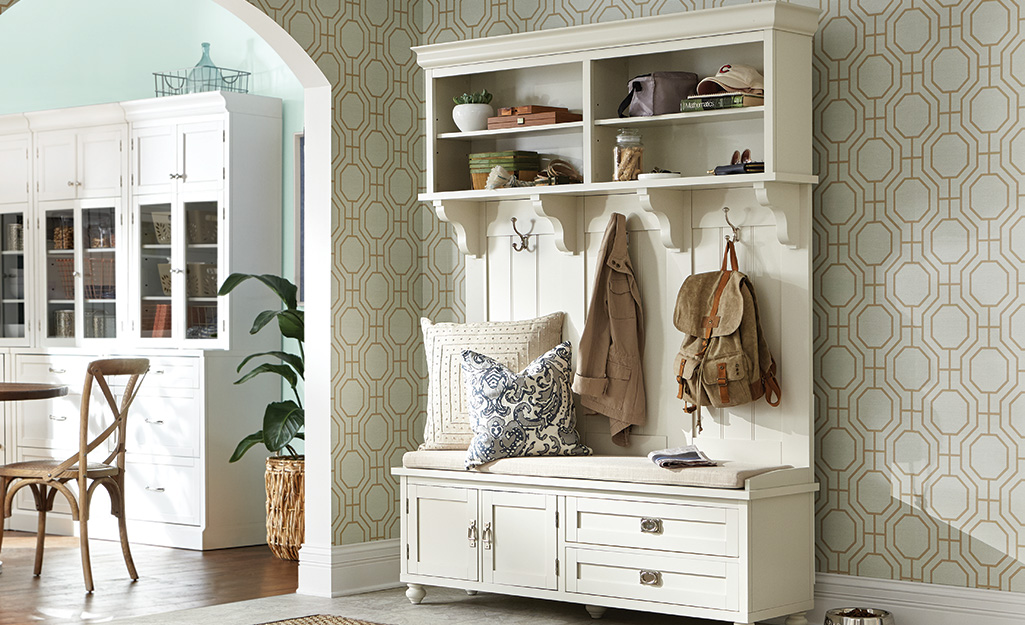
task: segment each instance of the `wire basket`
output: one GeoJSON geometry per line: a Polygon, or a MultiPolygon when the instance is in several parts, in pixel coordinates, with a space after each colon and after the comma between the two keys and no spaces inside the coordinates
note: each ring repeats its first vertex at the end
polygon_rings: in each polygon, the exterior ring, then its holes
{"type": "Polygon", "coordinates": [[[84,295],[85,299],[112,299],[116,298],[115,285],[115,258],[86,258],[84,262],[85,266],[84,295]]]}
{"type": "Polygon", "coordinates": [[[187,308],[187,321],[186,338],[217,338],[217,317],[218,307],[215,305],[189,305],[187,308]]]}
{"type": "Polygon", "coordinates": [[[204,66],[187,68],[162,72],[154,72],[155,93],[157,97],[214,91],[220,91],[242,93],[248,93],[250,72],[225,68],[204,66]]]}
{"type": "Polygon", "coordinates": [[[63,289],[63,297],[58,299],[70,299],[74,298],[74,258],[55,258],[54,260],[61,286],[63,289]]]}

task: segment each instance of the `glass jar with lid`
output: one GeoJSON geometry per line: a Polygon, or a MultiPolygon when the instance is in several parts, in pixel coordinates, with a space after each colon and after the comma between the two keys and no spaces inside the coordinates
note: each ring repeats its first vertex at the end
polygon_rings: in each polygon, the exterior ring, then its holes
{"type": "Polygon", "coordinates": [[[614,150],[614,166],[613,181],[619,181],[635,180],[642,171],[642,158],[644,148],[639,131],[627,128],[619,130],[616,137],[616,144],[614,150]]]}

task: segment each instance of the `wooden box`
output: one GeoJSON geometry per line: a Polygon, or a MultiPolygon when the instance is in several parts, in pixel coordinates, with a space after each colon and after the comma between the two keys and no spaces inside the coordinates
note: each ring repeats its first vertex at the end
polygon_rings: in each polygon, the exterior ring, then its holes
{"type": "Polygon", "coordinates": [[[558,123],[581,121],[583,115],[563,110],[556,110],[522,115],[502,115],[488,118],[488,130],[546,125],[558,123]]]}

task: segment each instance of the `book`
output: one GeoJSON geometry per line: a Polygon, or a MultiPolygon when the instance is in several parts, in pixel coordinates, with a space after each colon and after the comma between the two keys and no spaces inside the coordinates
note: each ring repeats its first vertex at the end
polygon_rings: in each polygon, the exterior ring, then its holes
{"type": "Polygon", "coordinates": [[[717,94],[691,96],[681,101],[681,112],[690,112],[706,110],[714,110],[764,105],[764,96],[741,93],[723,93],[717,94]]]}

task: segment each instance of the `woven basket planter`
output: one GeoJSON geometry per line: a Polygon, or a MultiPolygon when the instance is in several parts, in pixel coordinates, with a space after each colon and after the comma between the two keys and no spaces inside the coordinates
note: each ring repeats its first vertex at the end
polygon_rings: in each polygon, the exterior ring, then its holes
{"type": "Polygon", "coordinates": [[[304,456],[298,458],[276,457],[267,458],[265,475],[266,493],[266,516],[267,542],[273,554],[281,559],[297,561],[299,557],[299,551],[304,539],[304,456]]]}

